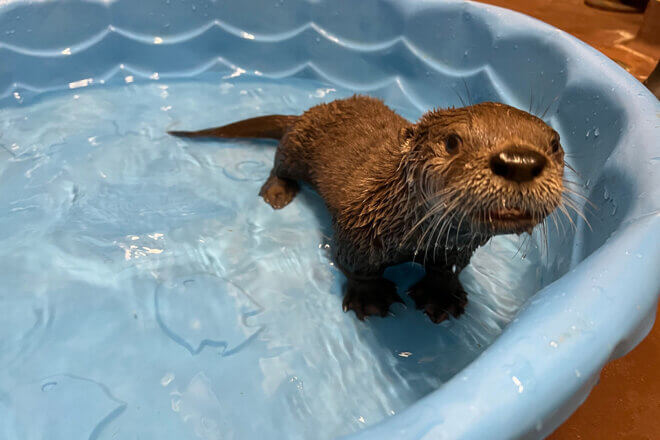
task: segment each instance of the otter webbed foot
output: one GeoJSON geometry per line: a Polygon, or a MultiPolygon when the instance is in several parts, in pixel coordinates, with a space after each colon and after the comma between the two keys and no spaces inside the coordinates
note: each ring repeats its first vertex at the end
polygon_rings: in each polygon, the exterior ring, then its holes
{"type": "Polygon", "coordinates": [[[450,315],[458,317],[463,313],[467,304],[467,295],[460,283],[456,275],[449,271],[443,272],[427,271],[427,274],[419,282],[412,286],[408,292],[409,296],[413,299],[417,308],[423,310],[426,315],[436,324],[448,319],[450,315]]]}
{"type": "Polygon", "coordinates": [[[394,283],[383,278],[377,278],[369,280],[358,280],[349,278],[345,289],[345,293],[343,301],[343,312],[354,311],[358,319],[363,320],[368,316],[378,316],[385,317],[388,313],[390,305],[394,303],[403,303],[403,301],[396,292],[396,287],[394,283]]]}

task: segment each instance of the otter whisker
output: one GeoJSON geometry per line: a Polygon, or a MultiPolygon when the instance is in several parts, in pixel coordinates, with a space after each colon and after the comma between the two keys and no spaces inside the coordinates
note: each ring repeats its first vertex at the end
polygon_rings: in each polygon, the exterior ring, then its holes
{"type": "Polygon", "coordinates": [[[513,256],[512,259],[517,257],[519,253],[522,257],[526,256],[526,251],[522,251],[528,241],[531,240],[531,235],[527,234],[529,235],[523,236],[522,240],[519,245],[516,252],[513,256]]]}
{"type": "Polygon", "coordinates": [[[465,78],[462,78],[463,83],[466,90],[467,95],[469,104],[472,105],[474,104],[472,100],[468,86],[466,81],[465,78]]]}
{"type": "MultiPolygon", "coordinates": [[[[433,254],[434,262],[437,254],[436,250],[436,246],[431,246],[435,233],[436,229],[440,226],[444,226],[444,221],[448,214],[446,213],[439,217],[434,222],[433,230],[429,236],[427,242],[426,241],[425,258],[426,261],[427,254],[429,249],[433,247],[433,254]]],[[[453,214],[454,210],[448,212],[453,214]]],[[[437,238],[436,241],[437,243],[437,238]]]]}
{"type": "Polygon", "coordinates": [[[562,180],[564,184],[570,184],[575,185],[580,188],[586,188],[585,185],[580,182],[566,179],[567,178],[563,178],[563,180],[562,180]]]}
{"type": "Polygon", "coordinates": [[[543,119],[548,111],[555,102],[559,99],[559,95],[558,95],[550,102],[540,117],[542,119],[543,119]]]}
{"type": "MultiPolygon", "coordinates": [[[[444,218],[439,219],[442,223],[435,242],[436,248],[439,240],[445,235],[449,236],[449,230],[451,227],[452,222],[457,212],[454,209],[451,213],[451,217],[444,216],[444,218]]],[[[446,239],[445,250],[448,248],[447,243],[446,239]]],[[[447,258],[445,255],[445,259],[447,258]]]]}
{"type": "Polygon", "coordinates": [[[470,250],[473,246],[475,241],[479,239],[477,242],[481,241],[481,229],[484,227],[480,226],[485,222],[485,218],[486,214],[485,207],[482,207],[478,212],[477,218],[478,220],[479,230],[477,231],[474,230],[474,226],[472,222],[470,222],[470,233],[471,239],[469,245],[470,250]]]}
{"type": "MultiPolygon", "coordinates": [[[[559,228],[556,216],[556,211],[554,211],[550,213],[548,217],[552,219],[555,227],[555,229],[559,234],[559,228]]],[[[563,236],[563,232],[562,230],[562,234],[563,236]]]]}
{"type": "Polygon", "coordinates": [[[574,196],[582,200],[587,205],[589,205],[585,208],[590,208],[595,210],[599,209],[597,205],[592,202],[589,198],[578,192],[572,189],[565,187],[564,188],[564,195],[567,196],[574,196]]]}
{"type": "MultiPolygon", "coordinates": [[[[461,194],[456,197],[453,200],[446,208],[442,215],[435,219],[435,228],[437,228],[437,225],[442,225],[440,232],[441,234],[446,224],[447,225],[451,224],[451,222],[456,213],[456,209],[462,202],[465,194],[461,194]]],[[[435,229],[434,230],[429,239],[429,244],[432,239],[435,229]]],[[[420,237],[420,241],[423,241],[424,237],[420,237]]],[[[454,195],[457,191],[454,191],[454,195]]]]}
{"type": "Polygon", "coordinates": [[[463,107],[467,106],[466,105],[463,99],[456,89],[455,90],[453,86],[452,89],[459,99],[463,107]]]}
{"type": "Polygon", "coordinates": [[[430,247],[430,243],[432,239],[436,226],[437,228],[438,221],[437,219],[433,219],[426,231],[425,231],[421,241],[425,241],[423,240],[428,234],[428,238],[424,244],[424,252],[423,263],[425,264],[427,259],[428,253],[430,247]],[[427,233],[430,232],[430,234],[427,233]]]}
{"type": "Polygon", "coordinates": [[[426,213],[413,227],[409,233],[412,233],[419,225],[425,221],[431,216],[436,214],[438,210],[439,210],[446,206],[446,203],[443,205],[445,199],[452,200],[453,197],[458,190],[456,189],[449,189],[437,193],[432,196],[425,198],[416,205],[415,204],[414,209],[418,209],[421,205],[425,205],[430,206],[429,210],[426,213]]]}
{"type": "Polygon", "coordinates": [[[547,218],[542,221],[542,234],[544,245],[542,256],[545,255],[547,259],[549,252],[548,229],[547,218]]]}
{"type": "Polygon", "coordinates": [[[574,201],[571,200],[567,198],[564,198],[564,204],[568,207],[574,210],[577,215],[580,216],[585,223],[589,228],[589,229],[593,231],[592,227],[591,227],[590,223],[580,209],[578,209],[577,205],[576,207],[574,201]]]}
{"type": "MultiPolygon", "coordinates": [[[[453,212],[456,207],[460,205],[461,197],[457,197],[448,207],[447,205],[446,211],[437,219],[433,222],[439,222],[443,220],[446,216],[453,212]]],[[[418,247],[424,240],[427,234],[434,223],[431,223],[429,226],[418,240],[418,247]]],[[[428,214],[424,217],[428,218],[428,214]]]]}
{"type": "Polygon", "coordinates": [[[459,236],[461,228],[462,223],[468,213],[468,209],[464,210],[463,214],[460,219],[457,227],[456,236],[456,241],[458,244],[459,240],[459,236]]]}
{"type": "MultiPolygon", "coordinates": [[[[538,111],[543,101],[544,103],[546,90],[544,87],[539,87],[542,92],[542,93],[534,110],[533,114],[539,118],[538,111]]],[[[541,78],[540,76],[536,78],[536,81],[537,85],[541,84],[542,86],[541,78]]]]}
{"type": "Polygon", "coordinates": [[[574,231],[577,231],[577,227],[566,208],[566,207],[563,201],[559,206],[558,206],[560,210],[565,216],[568,220],[572,227],[574,231]]]}
{"type": "Polygon", "coordinates": [[[571,171],[577,176],[581,178],[582,177],[580,173],[572,166],[566,161],[564,159],[564,166],[571,171]]]}
{"type": "MultiPolygon", "coordinates": [[[[422,234],[418,237],[415,252],[417,252],[424,241],[425,238],[433,226],[435,219],[431,222],[428,222],[425,220],[418,224],[422,224],[426,223],[427,225],[422,234]]],[[[424,216],[425,217],[431,217],[431,211],[424,216]]],[[[411,231],[409,231],[406,235],[406,236],[410,236],[411,235],[411,231]]],[[[434,209],[435,213],[439,212],[439,209],[434,209]]]]}
{"type": "MultiPolygon", "coordinates": [[[[402,241],[404,242],[408,240],[417,229],[421,225],[425,223],[429,218],[436,214],[444,208],[446,207],[442,203],[438,203],[438,204],[427,211],[425,215],[423,215],[421,219],[416,222],[413,226],[404,236],[402,241]]],[[[424,235],[427,233],[425,231],[424,235]]]]}
{"type": "Polygon", "coordinates": [[[446,232],[443,232],[445,236],[445,243],[444,247],[445,251],[445,261],[447,261],[448,257],[447,253],[450,247],[450,242],[449,240],[452,235],[451,227],[452,227],[455,218],[458,212],[457,211],[453,213],[452,214],[451,218],[447,220],[447,223],[446,232]]]}
{"type": "Polygon", "coordinates": [[[561,211],[557,210],[559,211],[555,211],[555,217],[557,221],[561,227],[562,231],[562,234],[566,234],[567,232],[567,228],[564,221],[563,217],[561,215],[561,211]]]}

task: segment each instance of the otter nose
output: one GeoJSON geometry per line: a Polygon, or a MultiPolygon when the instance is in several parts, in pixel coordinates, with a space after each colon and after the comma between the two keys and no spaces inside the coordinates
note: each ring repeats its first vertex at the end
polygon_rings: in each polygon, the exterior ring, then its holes
{"type": "Polygon", "coordinates": [[[493,173],[506,179],[520,183],[532,180],[541,174],[547,162],[545,156],[531,149],[524,147],[510,147],[493,155],[490,160],[490,166],[493,173]]]}

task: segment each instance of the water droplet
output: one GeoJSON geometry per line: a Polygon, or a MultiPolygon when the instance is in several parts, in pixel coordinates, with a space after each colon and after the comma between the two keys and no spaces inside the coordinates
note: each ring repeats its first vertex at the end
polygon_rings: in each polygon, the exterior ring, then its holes
{"type": "Polygon", "coordinates": [[[585,138],[588,139],[590,135],[590,131],[589,129],[586,133],[585,138]]]}
{"type": "Polygon", "coordinates": [[[596,128],[594,130],[594,137],[598,137],[600,133],[599,134],[599,130],[600,129],[596,128]]]}
{"type": "Polygon", "coordinates": [[[161,378],[160,382],[163,387],[165,387],[167,386],[174,380],[175,376],[173,373],[167,373],[161,378]]]}
{"type": "Polygon", "coordinates": [[[517,388],[517,392],[521,394],[524,391],[524,387],[522,383],[516,376],[512,376],[512,380],[514,384],[515,384],[517,388]]]}
{"type": "Polygon", "coordinates": [[[550,341],[549,345],[553,348],[557,348],[558,347],[558,343],[557,342],[553,340],[554,341],[550,341]]]}

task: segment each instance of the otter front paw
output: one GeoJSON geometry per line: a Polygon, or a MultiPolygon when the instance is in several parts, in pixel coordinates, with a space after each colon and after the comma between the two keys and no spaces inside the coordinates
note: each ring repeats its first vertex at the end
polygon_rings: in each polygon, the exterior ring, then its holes
{"type": "Polygon", "coordinates": [[[281,209],[289,204],[296,195],[299,190],[298,184],[292,180],[279,178],[274,174],[272,172],[268,180],[263,185],[259,194],[273,209],[281,209]]]}
{"type": "Polygon", "coordinates": [[[346,288],[343,303],[343,312],[354,311],[358,319],[363,320],[367,316],[378,316],[385,317],[389,310],[390,305],[397,302],[403,303],[403,301],[397,293],[395,284],[388,280],[381,278],[367,281],[361,280],[354,280],[349,278],[346,288]]]}
{"type": "Polygon", "coordinates": [[[459,280],[449,280],[427,275],[412,287],[408,292],[409,296],[414,300],[417,309],[422,309],[429,317],[436,324],[448,319],[450,314],[455,317],[459,317],[464,312],[467,301],[467,295],[458,281],[459,280]]]}

